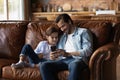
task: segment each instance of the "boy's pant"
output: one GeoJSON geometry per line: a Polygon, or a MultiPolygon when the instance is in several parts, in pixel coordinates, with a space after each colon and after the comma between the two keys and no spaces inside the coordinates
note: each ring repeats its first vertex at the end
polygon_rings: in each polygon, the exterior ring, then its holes
{"type": "Polygon", "coordinates": [[[47,60],[42,58],[41,60],[38,56],[39,55],[37,55],[29,44],[25,44],[22,49],[21,52],[20,56],[21,55],[29,56],[28,57],[30,61],[30,63],[39,64],[37,63],[45,61],[47,60]]]}

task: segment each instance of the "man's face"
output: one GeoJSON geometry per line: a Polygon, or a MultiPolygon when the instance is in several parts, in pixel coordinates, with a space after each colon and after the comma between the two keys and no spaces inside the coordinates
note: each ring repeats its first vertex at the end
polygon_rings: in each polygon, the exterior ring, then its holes
{"type": "Polygon", "coordinates": [[[60,20],[57,24],[61,31],[65,32],[63,33],[68,33],[69,29],[69,24],[64,22],[63,20],[60,20]]]}

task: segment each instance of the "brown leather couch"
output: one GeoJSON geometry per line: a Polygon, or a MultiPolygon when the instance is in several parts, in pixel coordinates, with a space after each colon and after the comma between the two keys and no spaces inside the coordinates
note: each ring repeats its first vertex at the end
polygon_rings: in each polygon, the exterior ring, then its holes
{"type": "MultiPolygon", "coordinates": [[[[37,46],[38,42],[44,40],[45,38],[45,30],[54,22],[44,21],[35,22],[21,21],[3,21],[1,22],[0,23],[0,75],[1,79],[6,80],[42,80],[41,75],[40,77],[40,72],[39,68],[28,68],[18,69],[14,69],[10,67],[11,63],[14,63],[18,61],[20,52],[23,45],[25,44],[29,44],[34,48],[37,46]]],[[[119,57],[120,49],[120,23],[113,23],[110,21],[89,21],[83,20],[85,21],[74,21],[77,26],[80,27],[84,27],[89,29],[92,33],[94,38],[93,37],[94,45],[94,50],[89,62],[89,68],[84,70],[83,71],[81,75],[80,73],[81,80],[119,80],[120,78],[120,68],[119,70],[120,64],[120,55],[119,57]]],[[[67,80],[67,77],[69,73],[68,71],[62,71],[58,73],[58,75],[60,80],[67,80]]]]}

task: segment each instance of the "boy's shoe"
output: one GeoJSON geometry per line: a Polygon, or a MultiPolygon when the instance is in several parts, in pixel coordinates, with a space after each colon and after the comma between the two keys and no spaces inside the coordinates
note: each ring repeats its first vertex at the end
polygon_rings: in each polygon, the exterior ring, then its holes
{"type": "Polygon", "coordinates": [[[14,68],[17,69],[26,67],[30,67],[30,64],[24,62],[20,62],[15,64],[14,63],[10,66],[14,68]]]}

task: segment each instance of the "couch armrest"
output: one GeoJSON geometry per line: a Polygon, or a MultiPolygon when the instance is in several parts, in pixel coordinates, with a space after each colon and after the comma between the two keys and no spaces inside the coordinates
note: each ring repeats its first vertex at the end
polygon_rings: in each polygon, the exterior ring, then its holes
{"type": "Polygon", "coordinates": [[[103,67],[102,66],[104,61],[110,60],[114,55],[116,53],[118,52],[116,51],[120,51],[118,49],[118,45],[114,43],[110,43],[108,44],[103,46],[94,51],[94,52],[91,57],[89,62],[90,74],[90,80],[102,80],[102,74],[103,72],[102,71],[103,67]]]}

